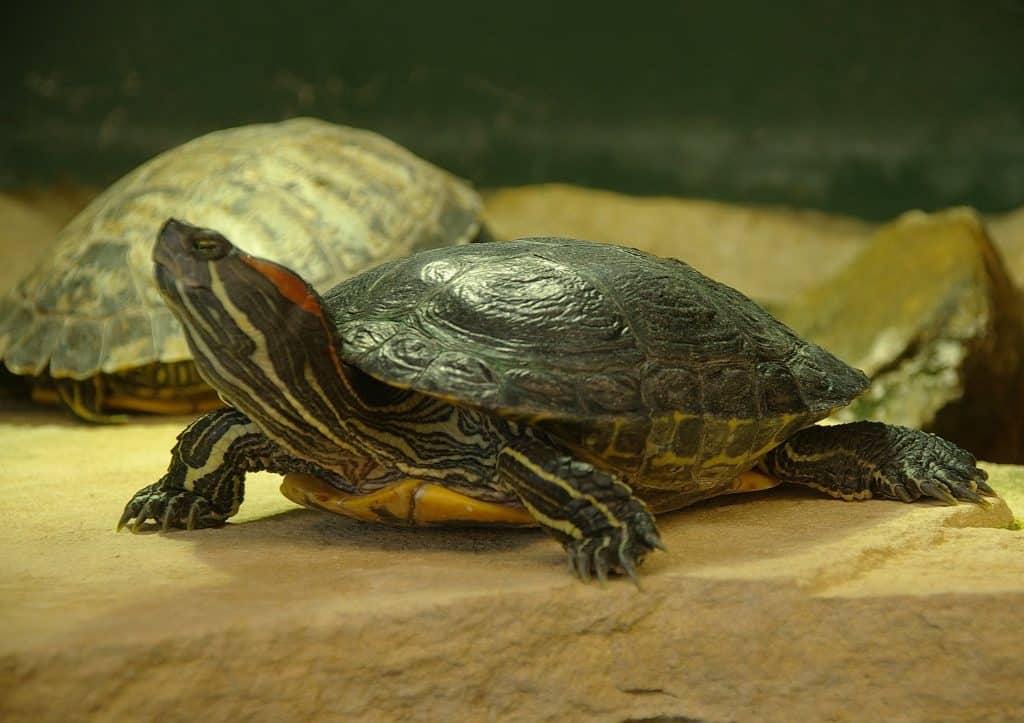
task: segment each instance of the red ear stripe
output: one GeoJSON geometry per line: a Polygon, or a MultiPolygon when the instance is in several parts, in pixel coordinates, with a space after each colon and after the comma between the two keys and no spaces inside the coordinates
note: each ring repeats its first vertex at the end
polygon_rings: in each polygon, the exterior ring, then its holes
{"type": "Polygon", "coordinates": [[[303,280],[288,270],[276,264],[252,257],[245,254],[239,254],[240,259],[273,284],[283,296],[307,312],[313,314],[319,321],[324,333],[330,358],[338,373],[338,377],[353,398],[358,400],[358,396],[349,384],[347,375],[340,359],[332,326],[327,320],[318,299],[303,280]]]}
{"type": "Polygon", "coordinates": [[[300,278],[288,270],[276,264],[242,254],[240,259],[271,282],[283,296],[304,310],[319,317],[323,315],[318,299],[311,293],[306,283],[300,278]]]}

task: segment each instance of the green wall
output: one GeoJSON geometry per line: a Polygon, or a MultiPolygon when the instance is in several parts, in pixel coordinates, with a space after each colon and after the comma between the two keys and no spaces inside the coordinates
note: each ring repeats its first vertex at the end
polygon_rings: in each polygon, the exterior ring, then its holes
{"type": "Polygon", "coordinates": [[[905,209],[968,203],[993,212],[1024,203],[1024,2],[1013,0],[970,2],[635,2],[631,3],[485,2],[248,2],[203,0],[100,2],[39,2],[9,11],[0,88],[0,188],[64,179],[103,184],[160,150],[214,128],[305,114],[377,129],[482,186],[557,180],[640,193],[673,193],[743,201],[800,204],[883,219],[905,209]]]}

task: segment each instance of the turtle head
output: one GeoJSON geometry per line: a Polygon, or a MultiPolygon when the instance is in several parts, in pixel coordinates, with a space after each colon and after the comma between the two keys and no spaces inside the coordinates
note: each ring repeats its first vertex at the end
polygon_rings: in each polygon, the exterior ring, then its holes
{"type": "Polygon", "coordinates": [[[233,313],[240,310],[247,316],[254,312],[272,320],[277,313],[289,315],[294,307],[318,317],[323,316],[319,297],[310,285],[292,270],[271,261],[251,256],[232,244],[227,238],[215,230],[199,227],[170,218],[162,227],[152,254],[157,285],[174,312],[188,328],[194,326],[192,317],[202,316],[201,311],[224,312],[237,323],[242,321],[233,313]]]}
{"type": "Polygon", "coordinates": [[[183,326],[192,355],[202,376],[229,402],[256,419],[263,417],[262,400],[282,397],[293,390],[282,388],[302,379],[304,359],[336,360],[336,332],[325,316],[319,295],[298,274],[273,262],[245,254],[220,233],[171,219],[161,228],[153,253],[155,279],[166,302],[183,326]]]}
{"type": "Polygon", "coordinates": [[[155,266],[156,279],[162,292],[167,295],[168,287],[176,283],[193,288],[210,288],[210,266],[232,256],[237,256],[241,253],[220,233],[211,229],[202,228],[171,218],[165,222],[159,232],[152,256],[155,266]]]}

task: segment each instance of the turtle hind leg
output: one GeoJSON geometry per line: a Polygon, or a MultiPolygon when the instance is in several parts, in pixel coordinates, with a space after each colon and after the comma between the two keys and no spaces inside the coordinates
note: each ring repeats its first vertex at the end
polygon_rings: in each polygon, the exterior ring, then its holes
{"type": "Polygon", "coordinates": [[[875,422],[863,421],[833,426],[814,426],[800,431],[767,454],[758,465],[760,470],[783,481],[811,487],[841,499],[853,500],[877,497],[912,502],[921,498],[934,498],[952,505],[962,500],[985,504],[984,496],[996,494],[986,482],[987,473],[977,467],[973,455],[941,437],[918,430],[875,422]]]}
{"type": "Polygon", "coordinates": [[[102,378],[98,375],[79,380],[68,378],[55,378],[50,380],[58,397],[65,407],[76,417],[82,420],[99,424],[117,424],[124,423],[127,419],[127,415],[115,414],[110,414],[104,411],[105,395],[105,388],[102,378]]]}
{"type": "Polygon", "coordinates": [[[313,464],[287,455],[244,414],[234,409],[228,408],[208,413],[191,423],[178,437],[167,472],[160,480],[139,490],[127,504],[117,524],[118,531],[126,526],[136,533],[152,519],[160,529],[182,528],[189,529],[218,526],[236,513],[244,497],[245,473],[264,470],[281,473],[298,472],[316,475],[344,489],[346,483],[336,475],[313,464]]]}
{"type": "Polygon", "coordinates": [[[620,571],[629,575],[637,585],[636,568],[647,554],[655,548],[664,549],[653,518],[643,501],[635,496],[629,486],[612,475],[574,458],[538,439],[524,438],[504,448],[498,458],[498,479],[518,495],[526,508],[567,550],[570,570],[585,582],[595,575],[603,582],[609,571],[620,571]]]}

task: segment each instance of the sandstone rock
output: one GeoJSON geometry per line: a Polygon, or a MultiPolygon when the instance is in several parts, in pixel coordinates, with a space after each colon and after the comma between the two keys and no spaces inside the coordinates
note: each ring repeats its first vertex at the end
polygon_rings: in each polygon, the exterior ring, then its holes
{"type": "Polygon", "coordinates": [[[909,213],[879,230],[870,244],[836,276],[800,296],[780,314],[787,324],[873,377],[871,390],[835,416],[836,420],[868,418],[932,430],[955,441],[984,459],[1007,462],[1024,461],[1024,326],[1024,306],[979,218],[970,210],[956,209],[935,214],[909,213]]]}
{"type": "Polygon", "coordinates": [[[987,224],[996,243],[999,247],[1004,257],[1006,265],[1019,287],[1024,286],[1024,206],[1013,211],[989,218],[987,224]]]}
{"type": "Polygon", "coordinates": [[[798,290],[814,285],[849,262],[870,235],[872,225],[858,220],[813,211],[741,206],[696,199],[632,197],[616,193],[557,184],[502,189],[485,195],[485,220],[499,238],[539,235],[562,235],[622,243],[665,256],[681,258],[699,270],[763,302],[774,303],[789,300],[798,290]]]}
{"type": "MultiPolygon", "coordinates": [[[[659,520],[670,554],[657,554],[643,567],[643,593],[624,580],[586,586],[569,578],[559,547],[538,530],[395,530],[297,508],[275,492],[279,477],[251,475],[248,499],[236,523],[219,530],[137,535],[113,533],[113,524],[131,493],[162,474],[173,438],[187,420],[158,419],[114,428],[82,426],[52,411],[27,407],[0,415],[0,520],[0,719],[13,721],[122,720],[676,720],[741,721],[844,720],[1010,720],[1024,707],[1024,637],[1018,615],[1024,600],[1024,534],[1008,530],[1010,512],[1000,500],[990,507],[833,501],[804,490],[780,489],[710,501],[659,520]]],[[[1024,489],[1024,468],[990,467],[996,489],[1024,489]]]]}

